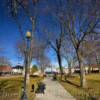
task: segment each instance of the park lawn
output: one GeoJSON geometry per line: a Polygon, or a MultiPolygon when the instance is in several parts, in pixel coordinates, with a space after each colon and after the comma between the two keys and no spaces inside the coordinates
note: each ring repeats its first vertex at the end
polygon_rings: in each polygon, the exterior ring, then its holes
{"type": "Polygon", "coordinates": [[[78,100],[91,100],[91,98],[96,98],[94,97],[98,98],[94,100],[100,100],[100,74],[88,74],[87,76],[86,74],[87,84],[87,88],[84,89],[79,86],[80,82],[79,84],[79,76],[77,76],[67,77],[67,81],[64,80],[64,79],[61,81],[60,82],[65,89],[78,100]]]}
{"type": "MultiPolygon", "coordinates": [[[[12,77],[0,77],[0,100],[19,100],[19,99],[21,95],[22,88],[23,82],[22,84],[23,80],[23,77],[19,76],[18,77],[14,76],[15,77],[10,76],[12,77]]],[[[30,100],[34,100],[33,99],[35,95],[35,93],[30,91],[33,89],[31,88],[33,83],[35,86],[35,88],[37,84],[36,83],[43,78],[38,77],[31,77],[29,81],[29,84],[27,86],[28,99],[30,100]]]]}

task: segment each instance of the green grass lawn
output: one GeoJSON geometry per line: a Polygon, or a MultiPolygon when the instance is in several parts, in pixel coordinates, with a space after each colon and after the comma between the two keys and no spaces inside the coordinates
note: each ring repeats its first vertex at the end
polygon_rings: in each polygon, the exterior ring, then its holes
{"type": "Polygon", "coordinates": [[[92,99],[92,98],[96,98],[97,99],[93,99],[94,100],[100,100],[100,74],[88,74],[87,76],[86,74],[87,84],[88,87],[84,89],[79,86],[80,82],[79,84],[79,76],[77,76],[67,77],[67,78],[66,82],[64,79],[61,81],[60,82],[64,87],[68,92],[69,90],[69,94],[70,92],[72,96],[73,95],[77,100],[92,100],[92,99]]]}
{"type": "MultiPolygon", "coordinates": [[[[0,100],[19,100],[19,99],[21,95],[22,88],[23,82],[22,84],[23,79],[24,78],[20,76],[14,77],[9,77],[11,76],[7,77],[0,77],[0,100]]],[[[27,86],[28,99],[30,100],[34,100],[33,99],[35,95],[35,93],[30,91],[33,90],[31,88],[33,83],[35,86],[35,90],[37,86],[37,82],[43,78],[37,77],[31,77],[29,81],[29,84],[27,86]]]]}

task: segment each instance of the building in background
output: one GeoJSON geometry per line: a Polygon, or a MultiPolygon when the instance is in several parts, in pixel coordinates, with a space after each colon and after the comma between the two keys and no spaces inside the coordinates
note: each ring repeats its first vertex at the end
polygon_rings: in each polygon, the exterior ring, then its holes
{"type": "Polygon", "coordinates": [[[10,66],[4,65],[0,65],[0,76],[9,75],[12,73],[12,67],[10,66]]]}
{"type": "MultiPolygon", "coordinates": [[[[64,73],[67,74],[69,73],[69,68],[63,68],[64,73]]],[[[71,70],[72,75],[75,71],[75,68],[73,66],[71,69],[71,70]]]]}
{"type": "Polygon", "coordinates": [[[19,65],[18,65],[14,67],[12,67],[12,74],[23,74],[23,69],[24,71],[23,66],[19,65]]]}

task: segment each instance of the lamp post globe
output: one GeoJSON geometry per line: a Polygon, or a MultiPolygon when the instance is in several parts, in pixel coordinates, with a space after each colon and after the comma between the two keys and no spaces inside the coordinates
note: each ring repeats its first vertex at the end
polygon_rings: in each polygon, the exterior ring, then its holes
{"type": "Polygon", "coordinates": [[[32,32],[28,31],[26,33],[26,38],[31,38],[31,33],[32,32]]]}

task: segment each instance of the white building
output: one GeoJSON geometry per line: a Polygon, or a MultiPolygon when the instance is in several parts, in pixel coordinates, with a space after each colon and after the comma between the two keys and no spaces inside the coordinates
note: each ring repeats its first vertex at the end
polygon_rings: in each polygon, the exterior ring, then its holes
{"type": "Polygon", "coordinates": [[[17,65],[17,66],[12,68],[12,73],[15,74],[23,74],[23,66],[19,65],[17,65]]]}
{"type": "MultiPolygon", "coordinates": [[[[69,72],[69,68],[65,68],[63,69],[64,73],[68,74],[69,72]]],[[[74,73],[75,71],[75,69],[73,68],[71,68],[71,73],[74,73]]]]}

